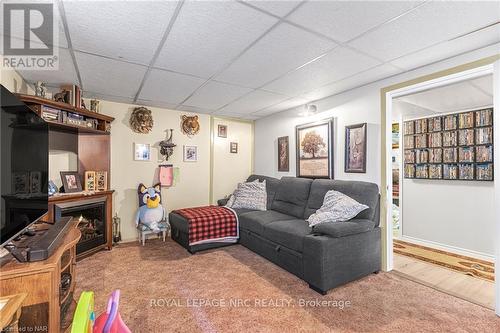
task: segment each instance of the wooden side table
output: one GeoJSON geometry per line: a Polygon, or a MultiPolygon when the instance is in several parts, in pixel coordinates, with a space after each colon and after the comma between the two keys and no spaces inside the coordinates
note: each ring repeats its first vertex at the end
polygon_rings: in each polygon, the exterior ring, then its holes
{"type": "Polygon", "coordinates": [[[27,295],[25,292],[18,294],[0,297],[0,306],[2,306],[0,310],[0,327],[1,331],[5,331],[14,333],[18,331],[18,323],[21,313],[21,307],[27,295]]]}

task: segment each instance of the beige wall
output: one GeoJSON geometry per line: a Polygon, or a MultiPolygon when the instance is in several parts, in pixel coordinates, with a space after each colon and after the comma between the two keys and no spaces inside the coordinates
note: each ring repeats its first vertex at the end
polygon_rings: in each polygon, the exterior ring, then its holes
{"type": "Polygon", "coordinates": [[[180,169],[180,180],[176,186],[162,188],[162,197],[163,205],[170,211],[177,208],[207,205],[209,200],[210,141],[210,124],[208,115],[199,115],[201,128],[198,134],[190,138],[180,132],[180,118],[183,112],[151,107],[154,123],[152,131],[147,134],[139,134],[132,131],[128,123],[134,105],[101,101],[101,113],[115,117],[111,132],[111,188],[115,190],[113,212],[116,212],[121,219],[121,231],[123,240],[131,240],[136,238],[134,219],[138,205],[137,190],[138,184],[142,182],[147,186],[153,185],[157,180],[158,166],[161,162],[158,143],[166,138],[165,129],[173,128],[173,142],[177,145],[174,149],[174,154],[167,161],[180,169]],[[133,143],[151,144],[151,161],[133,161],[133,143]],[[183,145],[198,145],[198,162],[183,162],[183,145]]]}
{"type": "Polygon", "coordinates": [[[245,181],[251,173],[253,168],[252,153],[253,155],[253,124],[249,122],[244,122],[226,119],[214,118],[214,141],[213,178],[213,199],[215,202],[233,192],[239,182],[245,181]],[[218,137],[218,125],[227,125],[227,138],[218,137]],[[230,142],[238,142],[238,152],[235,154],[230,152],[230,142]]]}
{"type": "MultiPolygon", "coordinates": [[[[10,91],[14,93],[25,93],[34,94],[33,88],[27,85],[23,78],[21,77],[17,71],[10,69],[6,69],[1,66],[0,73],[0,83],[10,91]]],[[[4,57],[0,56],[0,63],[3,63],[3,58],[4,57]]]]}

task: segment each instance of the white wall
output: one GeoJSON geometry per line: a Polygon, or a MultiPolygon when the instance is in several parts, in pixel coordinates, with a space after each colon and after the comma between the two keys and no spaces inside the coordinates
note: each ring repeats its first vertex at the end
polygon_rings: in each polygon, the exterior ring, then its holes
{"type": "MultiPolygon", "coordinates": [[[[335,117],[336,121],[334,161],[335,169],[335,179],[361,180],[374,182],[380,184],[381,171],[380,140],[380,113],[381,105],[380,92],[381,88],[486,57],[498,54],[500,49],[500,43],[491,46],[452,58],[405,73],[314,102],[317,106],[320,113],[312,117],[305,118],[298,116],[299,110],[292,109],[257,120],[255,124],[255,173],[277,177],[288,175],[295,176],[295,126],[301,124],[324,118],[335,117]],[[367,174],[344,174],[344,125],[368,122],[367,174]],[[286,135],[290,136],[290,173],[278,173],[277,168],[277,138],[286,135]]],[[[480,191],[483,201],[479,202],[469,196],[470,184],[454,183],[440,188],[440,200],[446,200],[450,199],[454,208],[459,207],[467,207],[463,214],[463,226],[456,226],[452,231],[448,225],[449,233],[440,237],[439,241],[486,253],[493,253],[494,244],[493,233],[493,195],[492,188],[489,184],[481,185],[480,191]],[[464,238],[463,242],[457,243],[457,238],[464,238]],[[474,204],[480,209],[472,209],[474,204]],[[455,241],[451,240],[452,235],[456,237],[455,241]]],[[[424,203],[430,199],[425,193],[421,193],[407,199],[424,203]]],[[[431,225],[421,225],[422,227],[409,231],[414,235],[422,235],[421,230],[427,226],[432,232],[431,225]]],[[[448,209],[444,209],[434,220],[446,218],[448,209]]],[[[418,209],[405,212],[407,216],[415,213],[418,209]]],[[[429,219],[429,215],[420,215],[424,219],[429,219]]]]}
{"type": "Polygon", "coordinates": [[[381,171],[380,166],[380,111],[381,107],[380,92],[381,88],[442,70],[493,55],[498,54],[500,49],[500,43],[491,46],[461,55],[382,80],[313,102],[318,106],[318,114],[311,117],[298,117],[299,109],[292,109],[259,119],[255,123],[255,138],[254,169],[255,173],[271,176],[295,175],[295,126],[301,124],[330,117],[335,117],[337,122],[335,134],[335,154],[334,158],[335,178],[340,179],[365,180],[380,184],[381,171]],[[344,174],[344,125],[368,122],[367,174],[344,174]],[[286,135],[290,136],[290,172],[286,173],[277,172],[277,138],[286,135]]]}
{"type": "Polygon", "coordinates": [[[213,183],[214,184],[213,195],[214,202],[224,197],[233,192],[239,182],[245,181],[252,172],[253,128],[252,123],[224,119],[214,118],[214,129],[215,133],[214,138],[213,183]],[[218,137],[217,132],[219,124],[227,126],[227,138],[218,137]],[[238,142],[238,152],[235,154],[230,152],[230,142],[238,142]]]}

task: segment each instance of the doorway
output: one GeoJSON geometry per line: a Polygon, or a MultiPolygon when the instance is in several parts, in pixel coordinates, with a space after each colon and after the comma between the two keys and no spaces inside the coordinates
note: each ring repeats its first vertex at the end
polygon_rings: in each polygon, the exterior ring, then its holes
{"type": "MultiPolygon", "coordinates": [[[[436,117],[436,112],[425,115],[419,114],[423,109],[430,109],[424,112],[436,111],[429,104],[426,108],[424,104],[429,102],[429,93],[424,93],[442,87],[447,87],[451,91],[454,84],[463,83],[469,80],[477,80],[474,84],[485,84],[490,86],[492,92],[497,91],[499,86],[498,81],[498,56],[496,56],[417,79],[382,89],[382,121],[384,130],[383,139],[383,157],[382,196],[385,203],[384,222],[385,229],[384,236],[384,269],[392,270],[398,262],[394,260],[394,252],[393,239],[419,231],[426,228],[412,227],[408,222],[411,217],[405,214],[414,214],[416,208],[421,212],[429,212],[426,207],[429,203],[424,200],[429,197],[428,193],[440,193],[436,190],[429,191],[418,197],[425,199],[420,203],[423,207],[412,208],[405,205],[405,200],[412,200],[405,193],[406,182],[405,178],[403,141],[400,141],[400,154],[401,164],[398,184],[400,213],[399,230],[395,233],[393,221],[393,170],[392,165],[394,160],[392,151],[393,123],[394,115],[399,111],[394,106],[394,102],[406,103],[407,109],[418,113],[411,115],[410,111],[399,117],[395,123],[399,123],[400,129],[404,134],[403,119],[428,118],[436,117]],[[488,84],[478,78],[489,76],[488,75],[492,78],[488,84]],[[417,108],[407,105],[409,104],[417,104],[417,108]]],[[[494,235],[490,240],[488,254],[497,261],[500,256],[498,250],[493,250],[498,242],[500,227],[498,221],[500,208],[491,203],[489,207],[490,231],[484,231],[494,235]]],[[[424,179],[414,179],[417,187],[433,186],[438,180],[425,179],[429,175],[429,166],[419,168],[418,178],[424,179]]],[[[488,189],[491,198],[500,194],[500,183],[497,179],[486,185],[480,185],[488,189]]],[[[497,283],[492,285],[490,292],[494,290],[492,299],[496,301],[496,314],[500,313],[498,303],[500,291],[497,283]]],[[[443,107],[439,112],[440,116],[459,111],[470,111],[471,107],[463,107],[452,111],[443,107]]],[[[499,96],[493,96],[494,115],[498,113],[499,96]]],[[[439,243],[435,239],[433,243],[426,243],[437,250],[439,243]]],[[[494,125],[497,129],[499,122],[498,116],[494,116],[494,125]]],[[[442,177],[442,175],[435,175],[437,169],[433,167],[431,171],[434,177],[442,177]]],[[[458,234],[460,230],[449,230],[448,235],[458,234]]],[[[498,142],[499,136],[495,131],[494,142],[498,142]]],[[[449,184],[450,180],[441,180],[441,184],[449,184]]],[[[437,96],[444,97],[442,90],[437,92],[437,96]]],[[[452,186],[456,187],[457,185],[442,185],[442,189],[452,186]]],[[[494,281],[498,281],[498,272],[495,272],[497,278],[494,281]]],[[[455,193],[451,192],[450,201],[455,193]]],[[[490,307],[493,305],[493,301],[489,301],[490,307]]],[[[404,135],[401,135],[400,140],[404,140],[404,135]]],[[[498,143],[494,149],[498,151],[498,143]]],[[[498,170],[498,166],[491,167],[498,170]]],[[[450,99],[444,99],[446,103],[450,99]]],[[[478,107],[473,104],[472,108],[478,107]]],[[[462,194],[467,193],[467,189],[462,194]]],[[[459,246],[454,246],[459,250],[459,246]]],[[[474,88],[482,88],[478,86],[474,88]]]]}

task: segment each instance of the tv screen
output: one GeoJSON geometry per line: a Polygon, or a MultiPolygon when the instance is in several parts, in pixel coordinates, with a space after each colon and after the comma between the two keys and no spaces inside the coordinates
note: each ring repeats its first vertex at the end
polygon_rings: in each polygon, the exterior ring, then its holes
{"type": "Polygon", "coordinates": [[[1,92],[0,99],[1,114],[0,121],[0,138],[1,152],[0,159],[1,177],[0,181],[1,203],[1,215],[0,246],[4,244],[19,234],[48,211],[48,193],[47,189],[48,179],[48,142],[49,137],[48,124],[2,85],[0,85],[1,92]]]}

